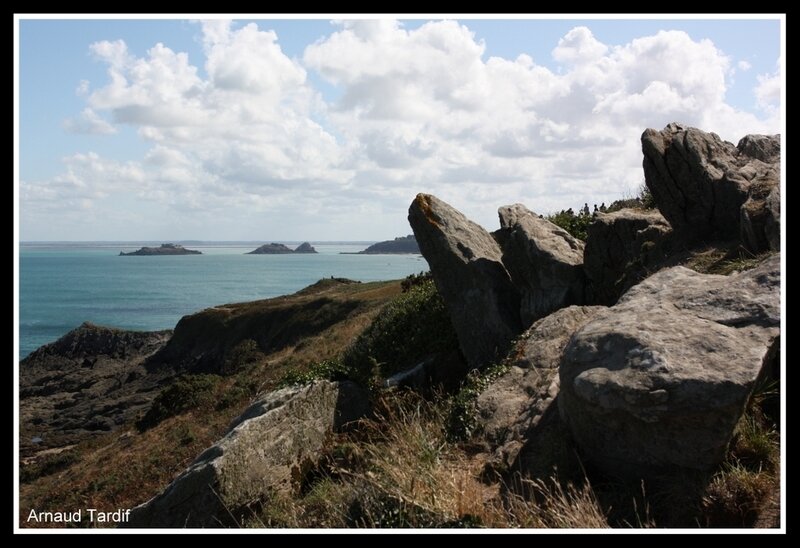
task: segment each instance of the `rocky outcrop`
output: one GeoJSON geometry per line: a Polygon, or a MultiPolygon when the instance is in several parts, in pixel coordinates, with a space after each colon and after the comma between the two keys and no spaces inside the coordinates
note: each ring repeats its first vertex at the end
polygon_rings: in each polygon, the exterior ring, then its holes
{"type": "Polygon", "coordinates": [[[174,374],[167,371],[150,372],[143,366],[146,359],[164,346],[170,337],[171,331],[147,332],[126,331],[84,323],[53,343],[42,346],[20,362],[20,451],[24,456],[45,448],[54,448],[74,444],[92,436],[108,432],[135,419],[139,413],[145,410],[160,390],[162,383],[174,374]]]}
{"type": "MultiPolygon", "coordinates": [[[[660,132],[649,128],[642,134],[643,164],[646,183],[663,215],[680,235],[687,240],[708,240],[718,238],[734,238],[740,236],[742,207],[748,199],[752,198],[747,214],[758,219],[750,222],[756,237],[746,238],[748,244],[764,245],[767,239],[763,234],[765,227],[760,221],[762,215],[752,213],[764,207],[764,200],[773,188],[780,185],[780,170],[779,163],[780,147],[779,136],[747,136],[741,140],[738,147],[722,140],[715,134],[673,123],[660,132]]],[[[751,250],[761,251],[763,246],[751,250]]]]}
{"type": "Polygon", "coordinates": [[[623,209],[612,213],[599,213],[589,227],[583,262],[589,286],[590,302],[608,306],[614,304],[623,292],[646,276],[649,267],[664,259],[670,252],[670,237],[673,230],[657,210],[623,209]]]}
{"type": "Polygon", "coordinates": [[[481,367],[502,358],[508,350],[511,339],[523,330],[519,315],[520,298],[502,261],[502,254],[498,244],[487,231],[441,200],[429,194],[418,194],[409,209],[409,220],[422,253],[430,266],[433,277],[449,311],[464,356],[471,367],[481,367]]]}
{"type": "Polygon", "coordinates": [[[298,246],[295,250],[293,250],[283,244],[277,243],[264,244],[256,249],[245,254],[279,254],[306,253],[304,254],[313,253],[318,253],[309,242],[304,242],[298,246]]]}
{"type": "Polygon", "coordinates": [[[250,515],[248,505],[266,501],[272,493],[297,491],[303,478],[319,458],[330,436],[347,424],[362,417],[368,411],[367,394],[352,382],[317,381],[309,385],[285,388],[268,394],[245,411],[232,425],[228,434],[204,452],[158,496],[132,510],[127,527],[214,527],[237,524],[250,515]]]}
{"type": "Polygon", "coordinates": [[[318,253],[314,247],[308,242],[304,242],[298,246],[292,253],[298,253],[313,254],[318,253]]]}
{"type": "Polygon", "coordinates": [[[143,247],[135,251],[126,253],[124,252],[120,252],[119,256],[147,256],[170,255],[191,255],[202,254],[200,251],[187,249],[180,245],[170,243],[166,243],[158,247],[143,247]]]}
{"type": "Polygon", "coordinates": [[[501,228],[496,234],[496,239],[501,242],[502,260],[521,296],[520,316],[524,327],[554,311],[565,306],[584,303],[585,278],[583,268],[584,244],[559,227],[533,213],[521,204],[500,207],[498,211],[501,228]]]}
{"type": "Polygon", "coordinates": [[[487,444],[492,454],[492,464],[497,469],[521,471],[536,477],[550,477],[552,461],[547,457],[559,442],[554,438],[560,436],[556,399],[559,389],[558,368],[563,350],[573,333],[598,314],[604,307],[572,306],[557,311],[533,324],[518,340],[509,354],[509,370],[485,389],[477,398],[477,415],[481,437],[487,444]]]}
{"type": "Polygon", "coordinates": [[[376,243],[357,253],[360,254],[419,254],[420,250],[414,235],[409,235],[402,237],[397,237],[393,240],[389,240],[376,243]]]}
{"type": "Polygon", "coordinates": [[[682,267],[662,270],[628,291],[615,306],[601,313],[575,333],[565,349],[560,369],[561,391],[558,399],[561,413],[588,459],[612,472],[627,475],[647,474],[664,467],[709,468],[720,461],[757,379],[762,375],[777,349],[780,324],[780,256],[774,255],[755,269],[728,276],[703,275],[682,267]]]}
{"type": "Polygon", "coordinates": [[[742,243],[750,250],[756,252],[768,249],[775,251],[780,251],[780,185],[758,184],[750,187],[747,201],[742,206],[740,210],[741,236],[742,243]]]}

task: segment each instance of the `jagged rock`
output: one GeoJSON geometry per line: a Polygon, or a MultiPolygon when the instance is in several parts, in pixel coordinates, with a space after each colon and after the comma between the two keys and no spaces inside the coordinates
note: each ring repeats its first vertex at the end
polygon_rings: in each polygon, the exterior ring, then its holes
{"type": "Polygon", "coordinates": [[[501,242],[502,260],[521,296],[520,316],[524,327],[554,311],[565,306],[584,303],[585,279],[583,268],[583,258],[584,244],[556,225],[538,216],[521,204],[500,207],[498,211],[501,227],[496,239],[501,242]]]}
{"type": "MultiPolygon", "coordinates": [[[[643,164],[646,182],[662,214],[682,237],[691,240],[740,237],[740,208],[749,199],[751,186],[757,195],[767,197],[772,187],[780,185],[780,170],[778,161],[780,144],[778,136],[749,136],[742,139],[738,148],[714,134],[672,123],[661,131],[646,129],[642,136],[643,164]]],[[[763,232],[764,227],[755,222],[755,230],[763,232]]],[[[767,241],[758,235],[757,242],[762,243],[767,241]]],[[[755,210],[756,206],[752,204],[747,211],[755,210]]]]}
{"type": "Polygon", "coordinates": [[[429,265],[436,284],[450,314],[464,356],[471,367],[480,367],[490,363],[505,355],[513,338],[522,331],[519,313],[520,299],[502,262],[501,251],[497,243],[487,231],[441,200],[429,194],[418,194],[409,209],[409,220],[422,253],[429,265]]]}
{"type": "Polygon", "coordinates": [[[777,350],[780,325],[780,258],[776,254],[754,269],[729,276],[703,275],[682,267],[662,270],[628,291],[615,306],[601,313],[575,333],[566,348],[559,371],[561,383],[559,406],[561,414],[588,459],[611,472],[625,475],[648,474],[665,467],[709,468],[720,462],[757,379],[772,361],[777,350]]]}
{"type": "Polygon", "coordinates": [[[318,253],[314,247],[308,242],[304,242],[298,246],[292,253],[307,253],[311,254],[318,253]]]}
{"type": "Polygon", "coordinates": [[[119,256],[149,256],[172,255],[190,255],[203,254],[200,251],[187,249],[180,245],[170,243],[166,243],[158,247],[143,247],[135,251],[126,253],[124,252],[120,252],[119,256]]]}
{"type": "Polygon", "coordinates": [[[493,465],[500,469],[522,470],[535,476],[547,477],[552,462],[547,460],[550,451],[559,443],[551,438],[560,434],[556,399],[559,389],[558,369],[563,349],[574,332],[598,314],[604,307],[570,306],[561,309],[534,323],[519,339],[509,354],[509,370],[480,393],[477,400],[477,413],[480,433],[492,452],[493,465]]]}
{"type": "Polygon", "coordinates": [[[669,238],[673,230],[660,213],[654,210],[623,209],[612,213],[599,213],[589,227],[584,256],[584,266],[589,285],[590,302],[606,305],[613,305],[623,292],[646,276],[647,267],[666,257],[669,250],[669,238]]]}
{"type": "Polygon", "coordinates": [[[306,473],[317,461],[330,435],[345,425],[362,417],[368,410],[367,395],[360,387],[348,381],[340,382],[318,381],[308,385],[284,388],[270,393],[249,408],[234,421],[228,434],[201,454],[189,468],[180,475],[159,495],[132,510],[127,527],[212,527],[232,524],[249,515],[246,511],[248,505],[266,500],[272,492],[295,492],[306,473]]]}
{"type": "Polygon", "coordinates": [[[20,404],[20,451],[25,455],[47,448],[55,448],[76,443],[134,420],[138,414],[145,410],[159,391],[162,383],[176,374],[170,370],[148,371],[145,366],[145,360],[165,345],[171,336],[171,331],[147,332],[128,331],[95,325],[87,322],[54,342],[40,347],[20,362],[19,390],[20,404]]]}
{"type": "Polygon", "coordinates": [[[744,245],[752,251],[756,252],[769,249],[775,251],[780,251],[780,186],[776,184],[755,184],[750,187],[747,201],[742,205],[740,210],[741,238],[744,245]]]}

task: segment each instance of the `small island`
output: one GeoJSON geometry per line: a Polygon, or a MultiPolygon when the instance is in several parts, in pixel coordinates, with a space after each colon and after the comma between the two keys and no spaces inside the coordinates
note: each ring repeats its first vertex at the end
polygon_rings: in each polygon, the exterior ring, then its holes
{"type": "Polygon", "coordinates": [[[283,244],[275,243],[265,244],[250,252],[245,254],[310,254],[318,253],[312,245],[308,242],[304,242],[295,249],[293,250],[283,244]]]}
{"type": "Polygon", "coordinates": [[[170,243],[166,243],[158,247],[143,247],[135,251],[127,253],[121,251],[119,255],[122,256],[146,256],[169,255],[193,255],[202,254],[200,251],[196,250],[187,249],[180,245],[170,243]]]}
{"type": "Polygon", "coordinates": [[[356,254],[420,254],[420,250],[414,234],[401,237],[397,237],[393,240],[389,240],[376,243],[356,254]]]}

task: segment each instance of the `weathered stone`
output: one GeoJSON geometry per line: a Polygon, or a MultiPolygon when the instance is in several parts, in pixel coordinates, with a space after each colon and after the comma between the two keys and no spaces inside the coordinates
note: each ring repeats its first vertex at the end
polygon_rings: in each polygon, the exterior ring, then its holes
{"type": "Polygon", "coordinates": [[[679,266],[661,271],[629,290],[614,307],[602,312],[574,334],[564,352],[560,369],[561,389],[558,408],[588,459],[612,472],[623,474],[645,474],[664,467],[709,468],[722,460],[732,433],[756,382],[776,352],[780,326],[780,259],[776,254],[755,269],[728,276],[703,275],[679,266]]]}
{"type": "Polygon", "coordinates": [[[584,244],[556,225],[530,211],[522,203],[501,207],[498,211],[501,226],[500,235],[495,238],[501,243],[502,260],[521,296],[520,316],[524,327],[554,311],[565,306],[584,304],[585,278],[583,268],[583,254],[584,244]]]}
{"type": "Polygon", "coordinates": [[[294,492],[308,470],[316,463],[329,436],[347,423],[358,419],[367,412],[367,394],[352,382],[317,381],[309,385],[285,388],[268,394],[234,421],[228,434],[201,454],[190,467],[179,476],[158,496],[132,510],[127,527],[212,527],[242,520],[248,505],[267,499],[272,492],[294,492]]]}
{"type": "Polygon", "coordinates": [[[552,464],[546,458],[555,440],[547,439],[557,434],[557,422],[556,399],[559,388],[558,368],[563,350],[572,334],[605,308],[601,307],[571,306],[559,310],[537,321],[520,337],[509,355],[510,369],[484,390],[477,398],[477,413],[481,435],[491,450],[493,463],[497,468],[508,469],[525,468],[525,472],[535,475],[547,475],[547,467],[552,464]],[[545,418],[552,413],[555,422],[545,418]]]}
{"type": "Polygon", "coordinates": [[[624,209],[611,213],[599,213],[589,227],[587,241],[584,253],[584,265],[589,286],[589,302],[612,306],[624,291],[646,276],[648,267],[665,257],[669,248],[669,238],[672,232],[671,227],[657,210],[624,209]]]}
{"type": "Polygon", "coordinates": [[[682,237],[689,240],[738,237],[740,233],[740,208],[749,198],[751,185],[759,189],[758,193],[767,196],[771,187],[780,184],[780,166],[775,160],[779,154],[779,137],[751,136],[740,141],[740,149],[722,140],[715,134],[672,123],[661,131],[646,129],[642,136],[643,162],[646,183],[663,215],[682,237]]]}
{"type": "Polygon", "coordinates": [[[505,355],[513,338],[522,331],[519,315],[519,296],[501,259],[501,251],[497,243],[487,231],[444,202],[431,195],[418,194],[409,209],[409,220],[422,254],[429,264],[435,283],[446,304],[464,356],[471,367],[480,367],[493,362],[505,355]]]}

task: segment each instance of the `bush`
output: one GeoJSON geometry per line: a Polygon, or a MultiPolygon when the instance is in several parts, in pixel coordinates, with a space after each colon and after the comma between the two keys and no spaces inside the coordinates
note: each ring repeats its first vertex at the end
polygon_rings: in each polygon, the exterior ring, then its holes
{"type": "Polygon", "coordinates": [[[212,402],[215,389],[220,379],[218,375],[206,374],[198,375],[183,375],[177,378],[175,382],[159,394],[154,400],[146,414],[137,423],[137,427],[142,431],[149,429],[166,419],[188,410],[208,405],[212,402]]]}
{"type": "Polygon", "coordinates": [[[344,353],[342,360],[344,366],[358,379],[369,378],[375,371],[385,377],[414,366],[430,356],[451,351],[459,347],[449,315],[432,279],[427,279],[410,287],[408,291],[396,298],[382,310],[371,324],[344,353]]]}
{"type": "Polygon", "coordinates": [[[575,215],[570,209],[558,213],[547,216],[546,219],[565,230],[574,237],[583,241],[587,238],[589,225],[592,223],[593,219],[592,215],[582,214],[575,215]]]}

